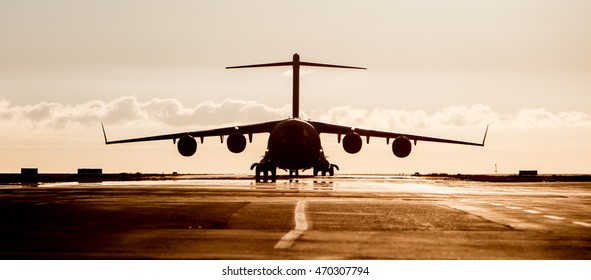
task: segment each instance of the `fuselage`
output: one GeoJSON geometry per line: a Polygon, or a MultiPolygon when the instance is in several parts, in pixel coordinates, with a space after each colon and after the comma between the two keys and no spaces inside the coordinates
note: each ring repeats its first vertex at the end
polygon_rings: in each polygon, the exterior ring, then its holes
{"type": "Polygon", "coordinates": [[[272,131],[268,140],[268,159],[273,166],[283,169],[306,169],[311,168],[320,160],[322,153],[322,149],[319,134],[315,128],[309,123],[299,119],[295,118],[280,122],[272,131]]]}

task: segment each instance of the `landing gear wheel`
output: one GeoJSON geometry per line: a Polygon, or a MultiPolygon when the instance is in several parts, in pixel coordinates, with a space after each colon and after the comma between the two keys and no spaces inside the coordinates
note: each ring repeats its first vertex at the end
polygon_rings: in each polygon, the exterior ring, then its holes
{"type": "Polygon", "coordinates": [[[271,182],[275,182],[276,180],[276,168],[264,163],[263,164],[259,163],[255,163],[251,165],[251,170],[254,169],[255,171],[255,178],[256,182],[263,182],[265,183],[269,181],[269,172],[271,176],[271,182]],[[261,172],[262,174],[262,181],[261,178],[261,172]]]}
{"type": "Polygon", "coordinates": [[[256,182],[259,182],[260,180],[260,166],[257,164],[255,168],[255,178],[256,182]]]}
{"type": "Polygon", "coordinates": [[[269,168],[272,170],[270,170],[271,174],[271,180],[272,182],[276,182],[276,168],[274,167],[269,168]]]}

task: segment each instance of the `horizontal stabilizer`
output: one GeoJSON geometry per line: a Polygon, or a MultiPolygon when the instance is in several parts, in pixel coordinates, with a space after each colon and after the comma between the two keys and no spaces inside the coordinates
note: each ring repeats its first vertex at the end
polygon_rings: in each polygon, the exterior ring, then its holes
{"type": "Polygon", "coordinates": [[[367,70],[367,68],[361,67],[350,66],[338,65],[326,64],[300,61],[300,58],[298,54],[294,54],[292,61],[284,62],[271,63],[261,64],[246,65],[240,66],[230,66],[225,68],[228,69],[248,68],[265,67],[289,66],[297,67],[302,66],[322,67],[335,68],[356,69],[360,69],[367,70]]]}
{"type": "Polygon", "coordinates": [[[300,62],[300,65],[305,66],[323,67],[338,68],[355,69],[359,69],[366,70],[368,69],[363,67],[347,66],[338,65],[324,64],[316,63],[304,62],[300,62]]]}
{"type": "Polygon", "coordinates": [[[292,101],[293,99],[292,108],[292,118],[299,118],[299,80],[300,66],[325,67],[331,68],[352,69],[361,69],[366,70],[367,68],[362,67],[346,66],[340,65],[326,64],[307,62],[300,61],[300,57],[296,52],[293,56],[293,61],[272,63],[235,66],[226,67],[226,69],[250,68],[263,67],[290,66],[292,66],[293,72],[293,88],[292,101]]]}
{"type": "MultiPolygon", "coordinates": [[[[275,63],[259,64],[249,65],[235,66],[231,66],[225,68],[227,69],[251,68],[263,67],[267,67],[288,66],[293,66],[295,62],[291,61],[289,62],[281,62],[275,63]]],[[[306,62],[299,62],[298,65],[303,66],[324,67],[333,68],[356,69],[368,70],[366,69],[368,68],[351,66],[336,65],[316,63],[306,62]]]]}
{"type": "Polygon", "coordinates": [[[292,66],[293,64],[293,62],[291,61],[289,62],[270,63],[264,64],[247,65],[239,66],[234,66],[226,67],[226,69],[230,69],[247,68],[266,67],[286,66],[292,66]]]}

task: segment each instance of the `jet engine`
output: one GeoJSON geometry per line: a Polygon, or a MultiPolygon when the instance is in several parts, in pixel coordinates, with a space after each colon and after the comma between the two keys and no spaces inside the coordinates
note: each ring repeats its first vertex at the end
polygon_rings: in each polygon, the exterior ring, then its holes
{"type": "Polygon", "coordinates": [[[355,132],[351,132],[347,134],[346,134],[343,139],[342,141],[344,150],[349,153],[354,154],[358,153],[361,149],[362,145],[362,140],[360,136],[356,133],[355,132]]]}
{"type": "Polygon", "coordinates": [[[192,137],[188,135],[181,137],[178,141],[177,147],[180,154],[186,157],[188,157],[194,155],[197,149],[197,144],[196,140],[192,137]]]}
{"type": "Polygon", "coordinates": [[[410,154],[412,146],[410,141],[408,138],[404,137],[397,137],[393,142],[392,146],[392,150],[395,155],[400,158],[404,158],[408,156],[410,154]]]}
{"type": "Polygon", "coordinates": [[[240,153],[245,150],[246,144],[246,140],[245,136],[241,133],[237,132],[233,132],[235,133],[230,134],[227,139],[227,146],[230,151],[234,153],[240,153]]]}

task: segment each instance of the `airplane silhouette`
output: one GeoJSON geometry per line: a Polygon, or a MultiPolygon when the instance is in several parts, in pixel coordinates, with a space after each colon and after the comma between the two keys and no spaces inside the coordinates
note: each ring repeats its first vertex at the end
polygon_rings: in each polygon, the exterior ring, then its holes
{"type": "Polygon", "coordinates": [[[293,71],[293,92],[292,117],[287,119],[253,124],[234,126],[215,129],[187,132],[112,141],[107,140],[106,131],[101,123],[106,145],[114,144],[172,139],[180,154],[186,157],[194,155],[197,149],[196,137],[203,143],[204,137],[219,136],[223,144],[225,136],[228,149],[234,153],[241,153],[247,145],[245,134],[251,144],[253,134],[262,133],[269,133],[267,149],[260,162],[252,164],[251,169],[255,169],[255,177],[257,181],[262,180],[267,181],[270,172],[272,182],[276,180],[276,169],[289,170],[291,176],[299,176],[299,170],[313,169],[314,177],[321,173],[323,177],[327,174],[334,176],[334,169],[339,170],[338,166],[328,161],[321,144],[320,133],[337,134],[338,143],[342,143],[344,150],[351,154],[359,153],[363,143],[362,137],[366,138],[368,144],[370,137],[385,138],[387,146],[392,138],[392,153],[402,159],[410,154],[412,146],[411,141],[416,145],[417,141],[423,141],[478,146],[484,146],[488,130],[487,126],[482,143],[469,142],[400,133],[359,128],[314,121],[307,121],[299,118],[299,71],[301,66],[323,67],[353,69],[365,69],[367,68],[306,62],[300,61],[300,56],[296,53],[291,61],[274,63],[225,67],[229,69],[263,67],[291,66],[293,71]]]}

